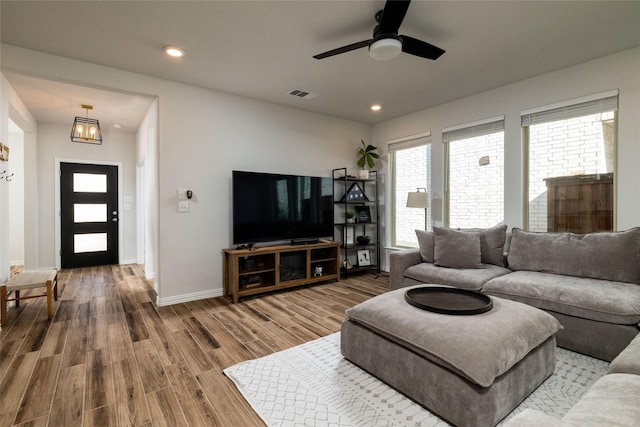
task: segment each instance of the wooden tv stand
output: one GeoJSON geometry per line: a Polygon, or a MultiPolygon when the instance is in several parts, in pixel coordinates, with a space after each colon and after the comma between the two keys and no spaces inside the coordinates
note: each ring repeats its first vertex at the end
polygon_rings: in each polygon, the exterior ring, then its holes
{"type": "Polygon", "coordinates": [[[330,241],[311,244],[295,245],[281,245],[255,248],[251,249],[226,249],[222,251],[223,256],[224,282],[224,294],[232,296],[233,303],[237,303],[239,298],[271,291],[332,280],[339,281],[339,242],[330,241]],[[318,274],[316,267],[321,267],[322,273],[318,274]]]}

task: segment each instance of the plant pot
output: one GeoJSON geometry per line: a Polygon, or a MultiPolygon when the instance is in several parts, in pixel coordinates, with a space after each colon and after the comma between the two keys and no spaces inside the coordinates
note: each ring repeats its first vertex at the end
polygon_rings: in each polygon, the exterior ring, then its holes
{"type": "Polygon", "coordinates": [[[358,175],[360,179],[369,179],[369,170],[365,169],[361,169],[363,170],[359,170],[359,174],[358,175]]]}
{"type": "Polygon", "coordinates": [[[353,218],[346,218],[346,223],[355,223],[355,218],[351,217],[353,218]]]}
{"type": "Polygon", "coordinates": [[[362,245],[366,245],[370,243],[371,239],[370,236],[357,236],[356,241],[357,239],[358,244],[362,245]]]}

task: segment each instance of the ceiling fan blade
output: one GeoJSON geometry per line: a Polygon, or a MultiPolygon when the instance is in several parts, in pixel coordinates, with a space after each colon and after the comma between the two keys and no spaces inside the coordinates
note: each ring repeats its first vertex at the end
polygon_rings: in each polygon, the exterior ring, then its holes
{"type": "Polygon", "coordinates": [[[369,44],[374,40],[370,39],[337,48],[314,56],[312,56],[316,59],[322,59],[344,53],[352,51],[358,49],[369,46],[369,44]]]}
{"type": "Polygon", "coordinates": [[[409,54],[429,59],[435,60],[445,53],[445,50],[420,40],[407,36],[400,36],[402,43],[402,51],[409,54]]]}
{"type": "Polygon", "coordinates": [[[377,31],[378,34],[397,34],[400,26],[403,21],[410,4],[410,0],[387,0],[387,1],[384,7],[377,31]]]}

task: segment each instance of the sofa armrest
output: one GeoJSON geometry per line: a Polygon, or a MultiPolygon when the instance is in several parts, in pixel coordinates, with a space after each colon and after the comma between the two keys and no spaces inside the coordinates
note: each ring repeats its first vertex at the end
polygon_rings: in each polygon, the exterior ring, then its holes
{"type": "Polygon", "coordinates": [[[561,427],[565,425],[561,420],[548,415],[540,411],[531,409],[526,409],[522,412],[521,412],[510,419],[502,426],[507,427],[561,427]]]}
{"type": "Polygon", "coordinates": [[[408,267],[419,264],[423,262],[418,248],[414,249],[410,249],[391,252],[389,256],[390,267],[389,284],[391,290],[397,289],[403,287],[404,279],[404,272],[408,267]]]}
{"type": "Polygon", "coordinates": [[[640,375],[640,334],[638,334],[631,342],[611,363],[608,372],[609,374],[614,373],[624,373],[640,375]]]}

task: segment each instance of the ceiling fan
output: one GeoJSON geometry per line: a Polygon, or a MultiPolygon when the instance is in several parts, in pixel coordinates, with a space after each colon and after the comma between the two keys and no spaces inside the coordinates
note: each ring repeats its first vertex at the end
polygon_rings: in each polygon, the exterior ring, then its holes
{"type": "Polygon", "coordinates": [[[434,60],[446,52],[440,48],[425,42],[408,36],[398,35],[399,28],[402,23],[408,9],[411,0],[387,0],[383,10],[378,11],[375,15],[377,24],[373,31],[373,38],[337,48],[314,56],[317,59],[322,59],[365,47],[369,47],[369,53],[372,58],[380,60],[386,60],[394,58],[403,52],[416,56],[434,60]]]}

